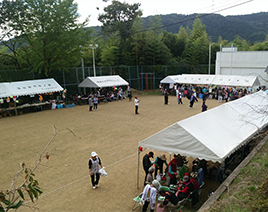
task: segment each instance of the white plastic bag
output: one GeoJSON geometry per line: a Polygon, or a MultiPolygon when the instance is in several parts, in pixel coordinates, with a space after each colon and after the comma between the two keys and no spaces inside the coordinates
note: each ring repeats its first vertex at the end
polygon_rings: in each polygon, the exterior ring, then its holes
{"type": "Polygon", "coordinates": [[[99,172],[101,176],[107,177],[107,172],[105,171],[105,167],[104,167],[100,169],[99,172]]]}
{"type": "Polygon", "coordinates": [[[159,174],[157,174],[156,179],[156,180],[160,182],[162,179],[161,175],[159,174]]]}

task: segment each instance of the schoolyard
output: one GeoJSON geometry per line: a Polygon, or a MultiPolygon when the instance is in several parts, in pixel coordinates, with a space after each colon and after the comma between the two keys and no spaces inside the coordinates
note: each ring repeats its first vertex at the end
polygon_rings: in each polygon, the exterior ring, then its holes
{"type": "MultiPolygon", "coordinates": [[[[139,189],[137,189],[137,171],[138,143],[151,135],[176,122],[201,112],[202,99],[195,103],[193,109],[189,109],[189,99],[183,98],[183,105],[178,105],[175,96],[169,96],[169,105],[164,105],[164,97],[160,95],[139,95],[140,103],[138,116],[134,114],[134,102],[127,99],[120,101],[98,104],[98,111],[88,112],[88,105],[76,106],[72,108],[49,110],[10,117],[0,118],[0,126],[1,146],[0,153],[1,167],[0,189],[5,190],[9,188],[12,180],[19,168],[19,163],[24,161],[28,167],[33,167],[46,144],[53,136],[53,125],[59,130],[69,128],[75,135],[67,130],[62,130],[53,141],[46,152],[49,156],[48,160],[44,159],[35,172],[35,176],[44,192],[34,204],[29,201],[26,202],[27,207],[21,207],[19,211],[31,211],[37,208],[40,212],[47,211],[95,211],[131,211],[134,203],[133,198],[143,190],[144,172],[142,166],[142,157],[150,150],[144,150],[140,156],[139,179],[139,189]],[[88,161],[93,150],[97,152],[108,174],[107,178],[101,176],[100,187],[93,191],[88,170],[88,161]]],[[[209,109],[222,104],[208,98],[207,103],[209,109]]],[[[169,163],[170,155],[166,153],[169,163]]],[[[159,155],[159,152],[155,152],[155,156],[159,155]]],[[[205,185],[207,190],[212,189],[205,185]]]]}

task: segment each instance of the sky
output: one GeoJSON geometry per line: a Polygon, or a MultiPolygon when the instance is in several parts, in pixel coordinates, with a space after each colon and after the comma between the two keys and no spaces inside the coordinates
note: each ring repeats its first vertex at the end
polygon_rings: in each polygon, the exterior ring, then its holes
{"type": "MultiPolygon", "coordinates": [[[[181,14],[204,13],[216,13],[220,14],[224,16],[231,15],[240,15],[256,13],[261,12],[268,12],[268,0],[125,0],[125,2],[130,4],[137,3],[141,3],[140,9],[144,12],[142,17],[146,17],[151,15],[168,14],[174,13],[181,14]]],[[[74,0],[78,5],[78,12],[81,16],[79,20],[80,22],[84,21],[86,17],[90,15],[89,22],[88,26],[101,26],[101,24],[98,20],[98,14],[103,13],[103,8],[111,4],[112,0],[105,2],[101,0],[74,0]]],[[[124,0],[119,0],[120,2],[124,2],[124,0]]]]}

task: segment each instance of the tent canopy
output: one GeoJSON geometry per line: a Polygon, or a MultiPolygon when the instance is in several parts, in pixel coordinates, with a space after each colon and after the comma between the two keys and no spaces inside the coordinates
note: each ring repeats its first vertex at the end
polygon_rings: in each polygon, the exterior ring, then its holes
{"type": "Polygon", "coordinates": [[[81,82],[78,86],[79,87],[91,87],[95,88],[106,87],[121,86],[128,85],[130,84],[118,75],[111,75],[109,76],[104,76],[92,77],[88,77],[81,82]]]}
{"type": "Polygon", "coordinates": [[[227,75],[219,75],[191,74],[184,74],[180,75],[174,75],[168,76],[161,81],[161,83],[171,83],[176,84],[174,83],[189,84],[198,84],[211,85],[234,86],[241,86],[248,87],[259,86],[260,84],[259,80],[257,76],[247,76],[227,75]]]}
{"type": "Polygon", "coordinates": [[[52,78],[48,79],[32,80],[25,81],[22,81],[6,83],[0,83],[0,98],[3,98],[11,96],[20,96],[38,94],[54,92],[62,91],[64,89],[52,78]]]}
{"type": "Polygon", "coordinates": [[[198,74],[200,75],[196,74],[183,74],[178,83],[191,84],[212,84],[213,80],[215,76],[216,75],[204,75],[198,74]]]}
{"type": "Polygon", "coordinates": [[[139,141],[139,146],[145,148],[155,150],[184,155],[191,157],[209,160],[215,162],[217,161],[221,163],[226,158],[242,146],[248,142],[250,137],[260,129],[266,125],[268,121],[267,113],[268,111],[268,95],[263,90],[231,102],[222,105],[207,111],[175,123],[140,142],[139,141]]]}
{"type": "Polygon", "coordinates": [[[246,76],[228,75],[215,75],[215,77],[212,84],[218,85],[235,86],[243,86],[247,87],[259,86],[260,84],[259,80],[257,76],[246,76]]]}
{"type": "Polygon", "coordinates": [[[181,75],[171,75],[164,78],[164,79],[160,81],[160,83],[173,84],[178,83],[179,79],[183,76],[181,75]]]}

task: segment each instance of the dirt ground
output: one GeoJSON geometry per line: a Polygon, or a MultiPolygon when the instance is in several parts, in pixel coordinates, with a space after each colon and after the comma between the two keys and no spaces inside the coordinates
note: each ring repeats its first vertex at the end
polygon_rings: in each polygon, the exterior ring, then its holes
{"type": "MultiPolygon", "coordinates": [[[[189,99],[183,98],[183,105],[178,105],[175,96],[169,96],[169,105],[164,105],[164,97],[160,95],[140,95],[139,115],[134,115],[134,102],[127,99],[115,102],[99,104],[98,111],[88,112],[88,105],[76,106],[72,108],[49,110],[10,117],[0,118],[1,129],[0,133],[1,141],[0,158],[1,162],[0,166],[1,172],[0,189],[5,190],[9,188],[12,180],[19,168],[19,162],[24,161],[28,167],[33,167],[46,144],[53,137],[53,124],[58,130],[68,128],[75,134],[75,136],[67,130],[61,131],[56,137],[47,151],[50,156],[48,160],[44,159],[35,172],[35,176],[44,192],[35,204],[28,201],[26,207],[22,207],[19,211],[31,211],[36,208],[41,212],[46,211],[97,211],[131,211],[134,203],[133,198],[143,191],[144,172],[141,164],[138,169],[138,143],[151,135],[176,122],[201,112],[202,99],[195,103],[193,109],[189,109],[189,99]],[[93,190],[91,185],[88,168],[88,161],[93,150],[97,152],[108,174],[107,178],[101,176],[99,189],[93,190]],[[139,172],[139,187],[137,190],[137,168],[139,172]]],[[[207,100],[208,110],[221,104],[214,100],[207,100]]],[[[207,182],[203,188],[206,194],[213,189],[207,182]]],[[[140,165],[143,156],[150,150],[144,150],[140,156],[140,165]]],[[[155,152],[155,156],[159,155],[159,152],[155,152]]]]}

